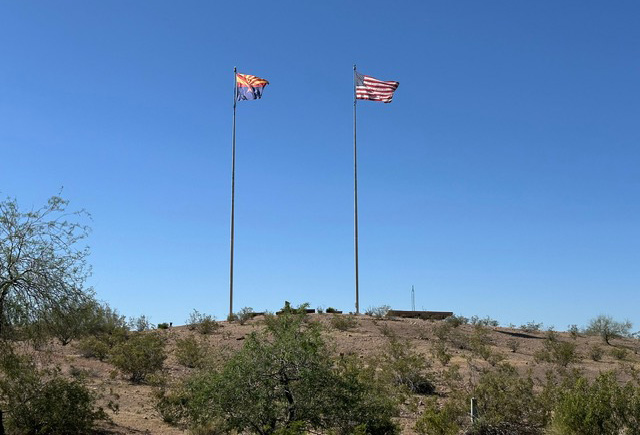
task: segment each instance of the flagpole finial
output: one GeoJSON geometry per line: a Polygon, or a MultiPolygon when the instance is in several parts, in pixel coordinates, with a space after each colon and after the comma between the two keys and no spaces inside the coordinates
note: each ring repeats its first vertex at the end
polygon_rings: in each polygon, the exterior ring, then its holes
{"type": "Polygon", "coordinates": [[[237,67],[234,66],[234,73],[237,73],[237,67]]]}

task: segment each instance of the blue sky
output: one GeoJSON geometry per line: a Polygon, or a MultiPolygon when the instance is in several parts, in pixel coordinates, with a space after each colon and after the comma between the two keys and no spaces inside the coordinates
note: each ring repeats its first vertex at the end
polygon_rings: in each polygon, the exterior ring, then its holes
{"type": "Polygon", "coordinates": [[[358,148],[361,308],[385,304],[409,310],[411,285],[415,286],[417,308],[492,317],[504,324],[537,321],[563,329],[569,324],[583,325],[601,312],[632,321],[640,329],[640,149],[640,31],[638,2],[552,1],[260,2],[156,1],[13,1],[0,6],[0,195],[16,197],[24,207],[38,206],[62,187],[73,208],[85,208],[93,214],[90,260],[95,270],[90,281],[99,297],[129,316],[146,314],[152,321],[182,323],[193,308],[225,318],[228,306],[231,139],[233,68],[270,80],[262,100],[238,102],[237,125],[235,307],[277,310],[285,301],[354,310],[353,234],[352,65],[356,63],[360,72],[400,83],[392,104],[358,102],[358,148]]]}

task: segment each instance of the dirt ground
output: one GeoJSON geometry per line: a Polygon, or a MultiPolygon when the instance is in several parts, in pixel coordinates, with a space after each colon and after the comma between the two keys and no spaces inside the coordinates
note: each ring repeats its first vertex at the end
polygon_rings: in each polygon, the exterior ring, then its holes
{"type": "MultiPolygon", "coordinates": [[[[53,364],[59,364],[64,373],[70,374],[81,370],[86,374],[89,384],[101,397],[101,405],[106,407],[109,401],[117,403],[120,411],[107,410],[112,422],[103,427],[112,434],[187,434],[187,430],[164,423],[154,407],[153,387],[146,385],[133,385],[114,369],[109,363],[83,357],[72,343],[66,346],[52,344],[46,353],[53,364]]],[[[388,345],[388,336],[391,332],[398,337],[409,341],[414,349],[429,360],[434,373],[442,372],[445,368],[432,354],[431,348],[437,340],[436,329],[441,321],[402,319],[382,320],[367,316],[357,316],[357,328],[341,332],[330,326],[331,314],[312,314],[309,319],[326,325],[326,339],[336,353],[355,354],[363,358],[373,357],[384,352],[388,345]]],[[[573,338],[568,332],[557,333],[560,340],[576,342],[579,361],[571,367],[582,369],[587,376],[595,377],[598,373],[628,366],[640,369],[640,339],[614,339],[611,346],[606,346],[599,337],[580,335],[573,338]],[[589,350],[596,345],[606,350],[600,361],[592,361],[589,350]],[[615,359],[609,352],[612,348],[627,348],[627,354],[624,360],[615,359]]],[[[492,352],[501,356],[524,374],[530,371],[536,378],[543,379],[551,363],[535,362],[534,354],[543,348],[546,331],[525,332],[519,329],[496,327],[488,327],[488,338],[492,352]]],[[[160,332],[167,337],[168,358],[165,362],[165,374],[170,379],[176,380],[188,375],[192,370],[179,365],[174,355],[175,340],[193,334],[207,341],[219,356],[228,354],[242,347],[244,337],[261,326],[261,315],[242,325],[236,323],[220,322],[221,327],[213,334],[204,336],[183,326],[174,327],[160,332]]],[[[448,365],[459,363],[463,376],[468,376],[474,368],[488,367],[489,363],[475,356],[468,350],[449,345],[448,350],[453,356],[448,365]]],[[[405,433],[413,434],[412,428],[422,411],[422,401],[417,397],[418,406],[416,412],[407,412],[399,418],[405,433]]],[[[473,325],[462,325],[455,329],[461,335],[472,336],[474,329],[473,325]]]]}

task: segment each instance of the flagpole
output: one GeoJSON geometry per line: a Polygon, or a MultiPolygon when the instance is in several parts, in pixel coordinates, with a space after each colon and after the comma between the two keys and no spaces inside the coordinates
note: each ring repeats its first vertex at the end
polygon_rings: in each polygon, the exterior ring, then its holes
{"type": "Polygon", "coordinates": [[[355,260],[355,306],[356,314],[359,314],[359,279],[358,256],[358,206],[357,183],[357,157],[356,134],[356,104],[357,100],[356,95],[356,64],[353,65],[354,77],[354,92],[353,115],[353,142],[354,164],[354,238],[355,260]]]}
{"type": "Polygon", "coordinates": [[[232,164],[231,187],[231,214],[230,237],[230,291],[229,314],[230,319],[233,314],[233,274],[234,252],[234,216],[235,194],[235,165],[236,119],[237,88],[237,68],[234,66],[234,91],[233,114],[232,143],[232,164]]]}

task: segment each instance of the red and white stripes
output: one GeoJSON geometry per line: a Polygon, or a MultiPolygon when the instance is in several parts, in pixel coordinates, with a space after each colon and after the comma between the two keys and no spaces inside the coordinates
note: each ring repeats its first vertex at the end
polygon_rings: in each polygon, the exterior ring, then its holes
{"type": "Polygon", "coordinates": [[[394,91],[398,88],[399,82],[393,81],[384,81],[376,79],[370,76],[359,74],[361,73],[356,72],[356,84],[355,91],[357,99],[361,99],[379,101],[386,103],[390,103],[392,100],[394,91]]]}

